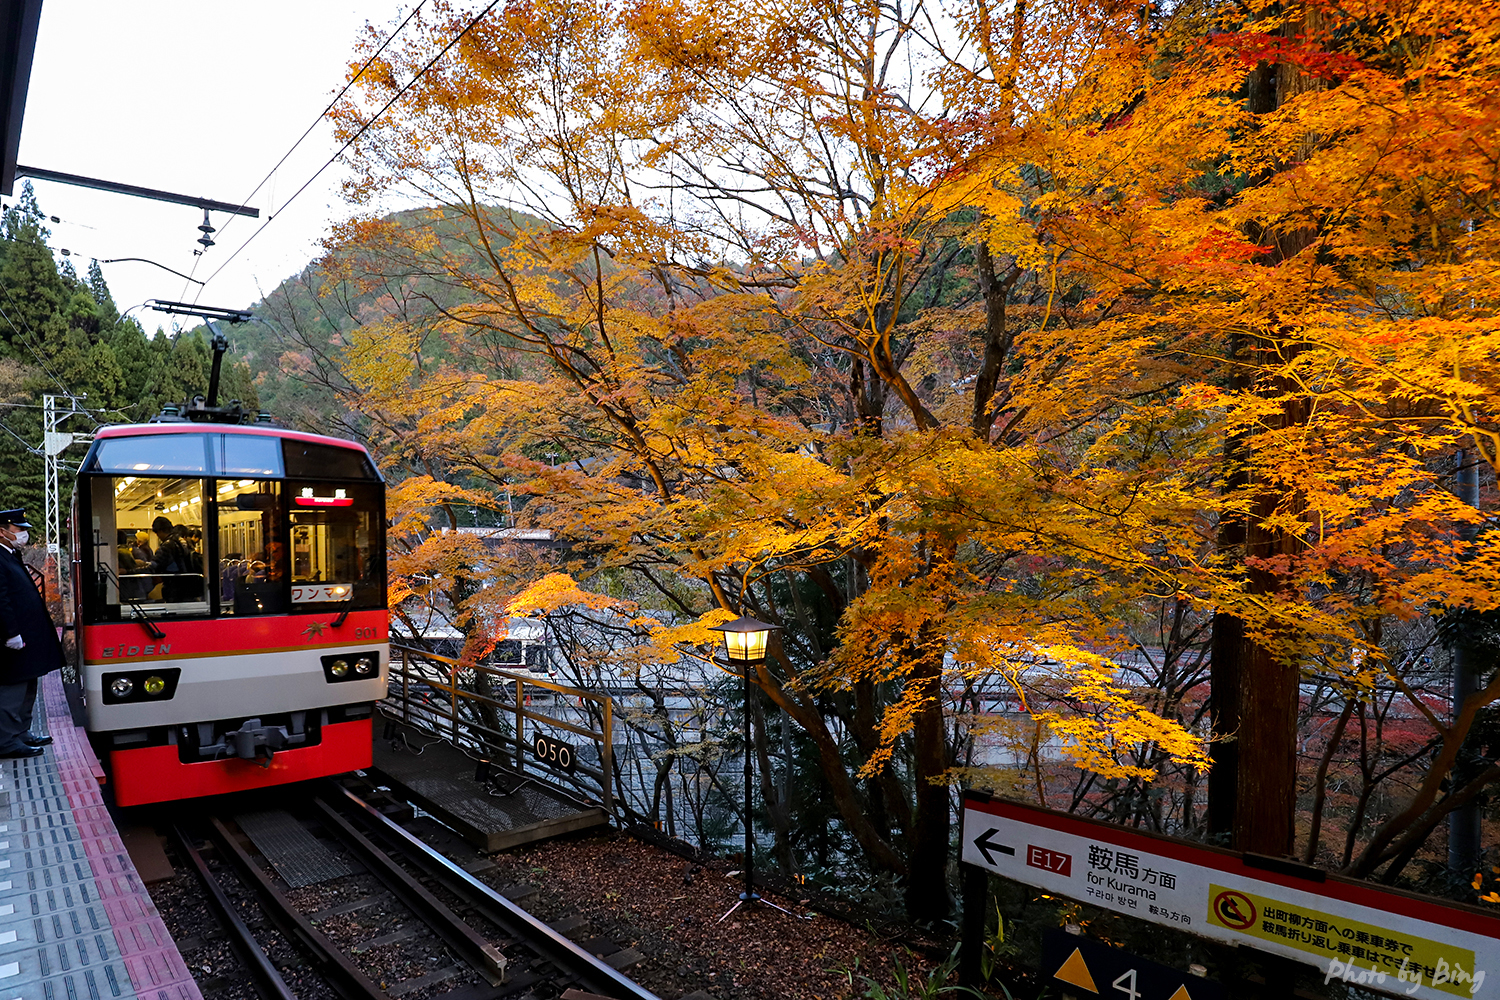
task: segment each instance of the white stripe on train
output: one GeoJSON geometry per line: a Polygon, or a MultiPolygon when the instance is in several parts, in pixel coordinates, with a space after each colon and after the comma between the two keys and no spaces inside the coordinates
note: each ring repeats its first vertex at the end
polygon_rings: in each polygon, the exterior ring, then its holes
{"type": "Polygon", "coordinates": [[[90,731],[111,731],[292,712],[337,705],[377,701],[385,696],[389,665],[389,648],[384,642],[333,648],[177,658],[149,663],[85,664],[83,682],[90,731]],[[102,675],[174,667],[182,670],[175,696],[167,700],[149,700],[111,705],[103,704],[102,675]],[[381,669],[369,679],[328,682],[322,666],[322,657],[343,653],[371,652],[378,649],[381,669]]]}

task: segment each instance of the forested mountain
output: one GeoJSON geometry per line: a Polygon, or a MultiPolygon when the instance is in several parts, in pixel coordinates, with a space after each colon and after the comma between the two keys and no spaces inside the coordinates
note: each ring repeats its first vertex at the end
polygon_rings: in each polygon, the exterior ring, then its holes
{"type": "MultiPolygon", "coordinates": [[[[446,314],[474,303],[474,293],[439,269],[390,270],[373,265],[369,246],[350,251],[338,245],[342,232],[330,236],[328,254],[281,283],[253,308],[258,321],[235,331],[233,349],[254,374],[261,404],[280,420],[310,431],[346,433],[364,439],[373,419],[352,403],[359,391],[345,374],[350,350],[363,343],[367,348],[382,329],[422,330],[412,345],[419,365],[447,363],[462,346],[438,333],[446,314]]],[[[401,211],[361,224],[364,232],[408,233],[456,259],[480,268],[478,249],[468,244],[462,211],[433,207],[401,211]]],[[[506,227],[540,225],[540,219],[518,211],[491,207],[483,209],[502,234],[506,227]]]]}
{"type": "MultiPolygon", "coordinates": [[[[91,262],[85,277],[80,277],[70,259],[58,263],[49,245],[44,215],[28,183],[16,203],[5,212],[0,228],[0,422],[0,467],[5,470],[0,507],[26,506],[35,524],[43,515],[42,398],[46,394],[82,396],[88,416],[74,418],[62,429],[88,435],[99,425],[149,420],[165,403],[182,401],[207,389],[211,354],[201,330],[174,337],[159,329],[149,339],[137,319],[120,316],[98,262],[91,262]]],[[[224,368],[222,396],[258,406],[256,389],[244,361],[230,361],[224,368]]],[[[82,457],[83,445],[75,445],[63,455],[75,462],[82,457]]]]}

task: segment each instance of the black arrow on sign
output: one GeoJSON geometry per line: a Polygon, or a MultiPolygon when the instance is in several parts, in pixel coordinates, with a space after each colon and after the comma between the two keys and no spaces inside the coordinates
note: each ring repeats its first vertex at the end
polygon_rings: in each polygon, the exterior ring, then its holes
{"type": "Polygon", "coordinates": [[[989,851],[993,850],[1011,856],[1015,856],[1015,848],[992,842],[991,837],[998,832],[998,828],[990,828],[973,842],[975,847],[982,853],[987,863],[992,866],[996,863],[989,851]]]}

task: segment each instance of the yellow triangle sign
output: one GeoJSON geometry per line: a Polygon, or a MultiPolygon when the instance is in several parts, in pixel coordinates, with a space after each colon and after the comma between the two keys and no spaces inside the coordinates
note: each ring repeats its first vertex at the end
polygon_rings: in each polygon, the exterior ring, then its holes
{"type": "Polygon", "coordinates": [[[1086,965],[1080,949],[1076,948],[1055,974],[1054,978],[1097,994],[1099,992],[1086,965]]]}
{"type": "Polygon", "coordinates": [[[1168,1000],[1193,1000],[1187,990],[1185,985],[1180,985],[1168,1000]]]}

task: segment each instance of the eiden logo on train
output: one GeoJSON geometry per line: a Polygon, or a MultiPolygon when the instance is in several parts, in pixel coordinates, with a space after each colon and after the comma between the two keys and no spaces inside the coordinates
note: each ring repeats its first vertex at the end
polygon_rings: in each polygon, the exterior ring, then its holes
{"type": "Polygon", "coordinates": [[[169,655],[172,648],[172,643],[148,644],[143,646],[122,644],[116,646],[103,648],[101,652],[102,657],[109,658],[119,658],[140,656],[169,655]]]}

